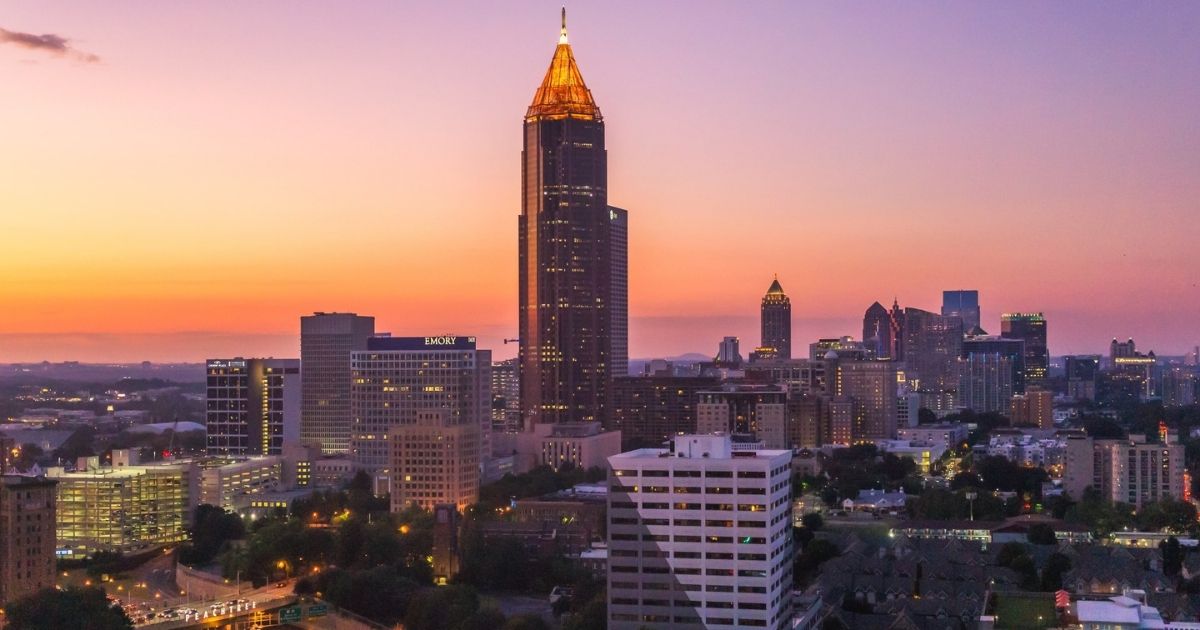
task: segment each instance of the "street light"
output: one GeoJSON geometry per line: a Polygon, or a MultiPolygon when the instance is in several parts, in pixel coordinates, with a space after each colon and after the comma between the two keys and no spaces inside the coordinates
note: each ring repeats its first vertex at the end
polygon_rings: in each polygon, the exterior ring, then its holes
{"type": "Polygon", "coordinates": [[[965,495],[969,502],[970,516],[970,521],[974,521],[973,510],[973,502],[977,497],[977,493],[973,491],[968,491],[965,495]]]}

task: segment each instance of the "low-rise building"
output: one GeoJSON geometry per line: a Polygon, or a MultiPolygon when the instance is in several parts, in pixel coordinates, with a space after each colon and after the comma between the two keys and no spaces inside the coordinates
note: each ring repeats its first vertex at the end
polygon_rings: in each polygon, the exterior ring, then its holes
{"type": "Polygon", "coordinates": [[[284,482],[284,465],[282,457],[256,457],[239,460],[216,460],[204,466],[201,475],[200,503],[217,506],[230,511],[236,511],[240,496],[274,492],[286,489],[284,482]]]}
{"type": "Polygon", "coordinates": [[[6,475],[0,477],[0,606],[39,590],[55,587],[55,558],[56,481],[42,477],[6,475]]]}

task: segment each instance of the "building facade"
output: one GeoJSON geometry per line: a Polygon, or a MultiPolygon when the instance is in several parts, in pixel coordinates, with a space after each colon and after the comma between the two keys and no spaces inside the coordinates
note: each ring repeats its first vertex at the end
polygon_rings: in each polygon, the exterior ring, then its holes
{"type": "Polygon", "coordinates": [[[780,629],[790,627],[793,549],[790,518],[791,450],[734,451],[729,436],[692,436],[676,436],[669,449],[640,449],[609,457],[608,550],[608,627],[617,630],[687,627],[754,627],[780,629]]]}
{"type": "Polygon", "coordinates": [[[941,312],[943,316],[957,317],[962,320],[964,331],[972,331],[980,328],[981,321],[978,290],[949,290],[943,292],[943,298],[941,312]]]}
{"type": "Polygon", "coordinates": [[[791,344],[791,309],[790,300],[783,290],[776,277],[767,292],[762,299],[760,311],[761,348],[773,351],[773,358],[784,359],[790,359],[792,355],[791,344]]]}
{"type": "Polygon", "coordinates": [[[778,449],[785,448],[785,437],[787,421],[787,393],[782,389],[772,386],[740,386],[732,385],[719,389],[700,392],[696,409],[696,434],[724,433],[729,434],[753,434],[769,448],[778,449]]]}
{"type": "Polygon", "coordinates": [[[1164,442],[1148,443],[1144,435],[1134,434],[1123,440],[1097,439],[1084,436],[1071,436],[1066,440],[1063,485],[1065,491],[1077,501],[1089,486],[1096,489],[1104,500],[1129,504],[1139,510],[1145,503],[1159,501],[1169,497],[1179,500],[1184,496],[1184,477],[1185,473],[1184,448],[1173,435],[1169,434],[1164,442]]]}
{"type": "Polygon", "coordinates": [[[1047,339],[1047,320],[1041,312],[1034,313],[1004,313],[1001,317],[1001,338],[1020,339],[1024,342],[1024,386],[1043,386],[1046,382],[1049,366],[1049,355],[1047,339]]]}
{"type": "Polygon", "coordinates": [[[1100,357],[1095,355],[1065,356],[1065,374],[1067,385],[1066,396],[1079,400],[1091,401],[1096,399],[1097,387],[1099,372],[1100,357]]]}
{"type": "Polygon", "coordinates": [[[514,432],[522,429],[519,378],[519,367],[516,358],[494,362],[492,366],[491,376],[492,380],[492,430],[500,432],[514,432]]]}
{"type": "Polygon", "coordinates": [[[433,410],[443,411],[449,426],[463,426],[475,434],[474,443],[481,451],[474,456],[475,462],[490,454],[492,384],[490,351],[477,349],[475,336],[434,336],[430,337],[375,337],[368,340],[366,349],[351,354],[351,415],[353,420],[351,438],[351,458],[358,468],[385,476],[390,468],[392,449],[386,444],[392,428],[417,424],[421,413],[433,410]]]}
{"type": "Polygon", "coordinates": [[[301,404],[301,368],[299,359],[236,359],[209,359],[206,363],[206,422],[208,455],[220,456],[281,455],[285,446],[299,443],[301,404]]]}
{"type": "Polygon", "coordinates": [[[907,380],[922,397],[922,406],[935,411],[947,411],[955,408],[955,396],[958,383],[957,360],[962,354],[963,324],[960,318],[941,315],[915,308],[906,308],[904,330],[904,356],[907,380]]]}
{"type": "Polygon", "coordinates": [[[398,512],[410,507],[417,507],[430,511],[443,504],[452,505],[459,511],[478,501],[481,471],[480,466],[480,433],[478,424],[465,424],[457,422],[449,408],[419,410],[413,423],[390,427],[387,444],[390,448],[391,488],[391,511],[398,512]]]}
{"type": "Polygon", "coordinates": [[[56,481],[45,478],[3,474],[0,478],[0,606],[40,590],[55,587],[56,535],[56,481]]]}
{"type": "Polygon", "coordinates": [[[608,421],[611,378],[627,374],[627,212],[607,204],[607,160],[603,117],[583,79],[567,40],[565,22],[551,64],[525,115],[522,157],[522,209],[519,221],[519,368],[523,419],[526,429],[541,423],[608,421]]]}
{"type": "Polygon", "coordinates": [[[613,389],[613,405],[611,419],[606,428],[621,431],[623,448],[629,449],[641,446],[660,445],[677,433],[696,433],[696,407],[699,397],[699,392],[717,387],[721,380],[711,377],[667,376],[654,376],[634,377],[628,376],[615,379],[613,389]]]}
{"type": "Polygon", "coordinates": [[[301,440],[303,444],[319,444],[324,454],[345,454],[349,452],[352,427],[351,404],[351,375],[350,360],[352,352],[366,349],[367,340],[374,335],[374,318],[350,313],[319,313],[301,318],[302,405],[301,410],[301,440]]]}
{"type": "Polygon", "coordinates": [[[829,369],[834,376],[832,382],[832,395],[841,398],[847,398],[853,401],[852,426],[849,439],[853,443],[893,439],[896,435],[898,419],[897,407],[898,399],[898,380],[896,363],[889,361],[846,361],[839,359],[833,362],[837,366],[829,369]]]}
{"type": "Polygon", "coordinates": [[[1012,426],[1031,426],[1043,429],[1053,428],[1053,392],[1039,387],[1028,387],[1025,393],[1014,395],[1010,403],[1009,415],[1012,426]]]}
{"type": "Polygon", "coordinates": [[[958,371],[957,404],[960,408],[969,409],[977,413],[995,412],[1007,413],[1014,390],[1013,377],[1014,371],[1009,357],[996,353],[968,353],[966,357],[959,357],[958,362],[958,371]]]}

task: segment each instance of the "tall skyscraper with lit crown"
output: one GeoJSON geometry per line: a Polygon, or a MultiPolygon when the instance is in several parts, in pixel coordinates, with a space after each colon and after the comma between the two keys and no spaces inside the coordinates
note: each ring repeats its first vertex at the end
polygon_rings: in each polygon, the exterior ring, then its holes
{"type": "Polygon", "coordinates": [[[791,359],[791,311],[790,300],[783,290],[776,276],[762,300],[761,307],[761,348],[774,349],[776,358],[791,359]]]}
{"type": "Polygon", "coordinates": [[[579,70],[568,42],[564,9],[562,31],[549,68],[525,115],[522,160],[522,210],[519,220],[519,364],[522,411],[525,427],[543,423],[608,421],[612,379],[627,372],[627,211],[607,205],[607,161],[603,118],[579,70]]]}

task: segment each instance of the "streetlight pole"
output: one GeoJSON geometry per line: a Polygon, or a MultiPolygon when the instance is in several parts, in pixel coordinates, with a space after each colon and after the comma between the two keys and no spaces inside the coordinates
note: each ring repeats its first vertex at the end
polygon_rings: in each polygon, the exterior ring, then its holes
{"type": "Polygon", "coordinates": [[[973,491],[969,491],[965,495],[969,502],[970,517],[970,521],[974,521],[973,508],[973,502],[977,497],[977,493],[973,491]]]}

